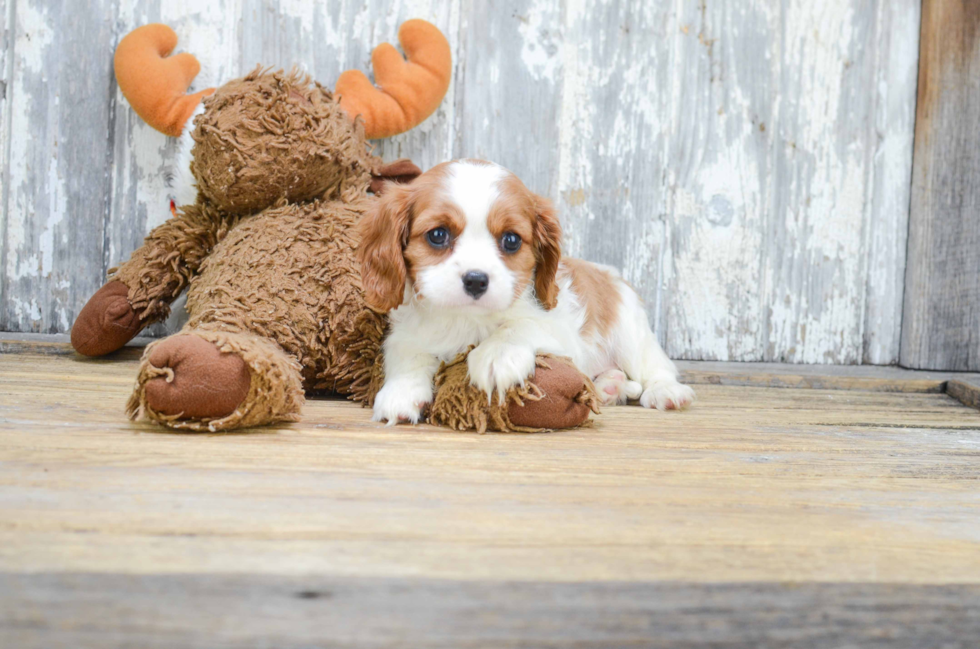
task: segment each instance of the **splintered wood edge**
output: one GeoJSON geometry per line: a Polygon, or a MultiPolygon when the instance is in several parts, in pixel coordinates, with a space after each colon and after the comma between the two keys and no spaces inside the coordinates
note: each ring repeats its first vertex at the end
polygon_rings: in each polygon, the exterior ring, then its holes
{"type": "MultiPolygon", "coordinates": [[[[759,363],[680,361],[680,380],[691,385],[706,385],[835,390],[861,390],[879,392],[918,393],[945,393],[968,406],[980,409],[980,374],[926,372],[887,366],[794,365],[773,363],[759,363]]],[[[0,333],[0,354],[29,354],[63,356],[73,356],[80,360],[89,360],[73,351],[67,335],[23,334],[0,333]]],[[[108,360],[138,360],[152,338],[135,338],[123,349],[101,358],[108,360]]]]}

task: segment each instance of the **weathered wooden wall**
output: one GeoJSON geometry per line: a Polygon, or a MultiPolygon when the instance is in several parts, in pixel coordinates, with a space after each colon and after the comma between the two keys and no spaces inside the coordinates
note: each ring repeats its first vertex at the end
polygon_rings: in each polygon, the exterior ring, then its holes
{"type": "Polygon", "coordinates": [[[261,64],[286,66],[299,63],[327,85],[346,67],[367,68],[371,47],[393,37],[400,21],[417,15],[435,22],[450,39],[456,63],[453,86],[438,113],[417,130],[379,145],[385,158],[409,156],[424,167],[452,157],[487,157],[512,168],[534,189],[558,201],[567,233],[567,253],[619,266],[646,299],[652,319],[670,354],[678,358],[788,362],[893,363],[899,359],[918,51],[919,0],[554,0],[349,0],[310,2],[299,0],[97,0],[0,0],[4,25],[0,144],[4,160],[0,330],[64,332],[110,266],[123,259],[149,229],[167,218],[168,171],[175,145],[139,121],[114,86],[110,59],[115,43],[133,27],[152,21],[167,22],[181,35],[181,47],[201,58],[208,80],[221,81],[261,64]]]}
{"type": "Polygon", "coordinates": [[[913,184],[901,362],[911,367],[980,370],[980,153],[977,130],[980,119],[980,3],[963,0],[927,0],[923,1],[920,73],[913,184]]]}

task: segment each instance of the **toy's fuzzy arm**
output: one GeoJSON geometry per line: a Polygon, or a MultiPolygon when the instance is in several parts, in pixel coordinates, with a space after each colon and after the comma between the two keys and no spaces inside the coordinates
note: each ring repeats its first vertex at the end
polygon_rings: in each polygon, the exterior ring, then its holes
{"type": "Polygon", "coordinates": [[[177,36],[171,28],[161,24],[150,24],[135,29],[121,40],[115,52],[114,67],[118,85],[134,110],[147,124],[168,135],[177,137],[203,98],[215,91],[211,88],[189,95],[185,93],[200,70],[200,64],[193,55],[186,53],[169,56],[178,42],[177,36]]]}
{"type": "Polygon", "coordinates": [[[170,305],[186,287],[207,255],[235,223],[232,217],[224,218],[199,204],[184,207],[171,219],[154,229],[125,263],[110,271],[107,283],[93,295],[80,313],[72,328],[71,341],[76,351],[86,356],[101,356],[118,350],[149,324],[165,319],[169,315],[170,305]]]}
{"type": "Polygon", "coordinates": [[[437,109],[449,87],[452,66],[450,47],[444,35],[432,24],[418,18],[404,22],[399,30],[399,40],[407,56],[407,62],[391,44],[383,43],[371,53],[377,88],[361,71],[349,70],[340,75],[335,87],[341,105],[351,118],[361,117],[365,125],[365,134],[370,139],[389,137],[409,130],[423,121],[437,109]]]}

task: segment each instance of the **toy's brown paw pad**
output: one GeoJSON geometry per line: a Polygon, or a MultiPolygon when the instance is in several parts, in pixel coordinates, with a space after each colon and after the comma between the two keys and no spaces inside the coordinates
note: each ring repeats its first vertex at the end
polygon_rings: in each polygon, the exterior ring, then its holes
{"type": "Polygon", "coordinates": [[[513,424],[533,428],[559,429],[577,426],[588,419],[591,409],[588,404],[577,399],[585,388],[584,378],[577,368],[569,362],[556,359],[547,368],[538,367],[532,380],[545,395],[541,400],[526,400],[523,405],[511,404],[508,409],[508,416],[513,424]]]}
{"type": "Polygon", "coordinates": [[[77,318],[71,330],[71,344],[78,353],[88,356],[101,356],[120,349],[143,328],[139,317],[130,304],[128,297],[129,288],[120,281],[112,281],[103,286],[88,301],[77,318]]]}
{"type": "Polygon", "coordinates": [[[193,335],[177,335],[163,341],[154,347],[148,359],[150,364],[159,371],[159,376],[151,379],[144,386],[146,403],[152,410],[165,415],[178,415],[183,418],[208,419],[225,417],[233,413],[248,395],[251,382],[250,372],[245,362],[235,354],[222,352],[210,342],[193,335]]]}

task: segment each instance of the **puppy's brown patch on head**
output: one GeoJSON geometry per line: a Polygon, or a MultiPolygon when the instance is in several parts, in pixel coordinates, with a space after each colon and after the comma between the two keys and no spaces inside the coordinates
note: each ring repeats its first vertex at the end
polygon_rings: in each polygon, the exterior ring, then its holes
{"type": "Polygon", "coordinates": [[[446,194],[445,183],[451,163],[442,163],[417,178],[411,185],[411,215],[408,228],[403,245],[403,254],[407,275],[411,280],[419,297],[424,297],[418,291],[417,276],[420,270],[441,263],[452,253],[452,244],[442,249],[432,247],[425,238],[428,232],[439,227],[444,227],[449,231],[452,241],[460,235],[465,226],[465,217],[446,194]]]}
{"type": "Polygon", "coordinates": [[[504,263],[515,276],[514,297],[521,295],[532,280],[538,260],[535,251],[536,198],[515,175],[509,174],[498,183],[498,196],[490,210],[487,219],[487,227],[496,242],[504,263]],[[521,246],[515,253],[509,253],[503,250],[501,242],[506,233],[513,233],[520,237],[522,242],[521,246]]]}
{"type": "Polygon", "coordinates": [[[404,250],[405,263],[410,278],[415,282],[419,271],[424,268],[441,263],[452,253],[453,243],[461,234],[465,227],[465,217],[456,205],[446,197],[439,183],[435,183],[430,191],[424,191],[420,194],[413,210],[413,217],[404,250]],[[444,248],[435,248],[427,241],[427,233],[438,228],[444,228],[449,232],[450,244],[444,248]]]}
{"type": "MultiPolygon", "coordinates": [[[[374,308],[383,311],[394,309],[402,303],[407,277],[414,280],[417,269],[427,264],[437,263],[443,256],[426,244],[423,248],[413,244],[418,238],[418,231],[422,225],[416,226],[417,216],[438,212],[436,205],[442,194],[439,190],[446,173],[447,164],[442,164],[422,175],[412,185],[386,184],[383,194],[359,224],[360,244],[358,255],[361,262],[362,283],[368,304],[374,308]]],[[[424,241],[425,230],[420,233],[424,241]]]]}
{"type": "Polygon", "coordinates": [[[509,173],[498,183],[499,195],[488,216],[488,227],[498,241],[508,231],[518,234],[523,242],[521,249],[512,255],[504,255],[505,262],[516,275],[515,295],[520,294],[533,279],[536,297],[546,310],[553,309],[557,301],[557,285],[555,278],[561,254],[561,227],[553,207],[548,200],[530,191],[516,175],[509,173]]]}
{"type": "Polygon", "coordinates": [[[606,336],[614,324],[621,299],[617,284],[620,280],[604,269],[592,263],[572,258],[563,258],[558,273],[559,278],[570,277],[572,289],[579,301],[585,309],[586,315],[581,331],[583,336],[594,334],[606,336]]]}

